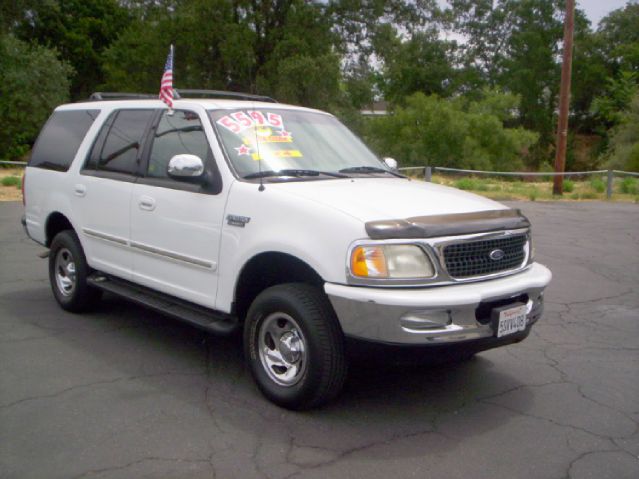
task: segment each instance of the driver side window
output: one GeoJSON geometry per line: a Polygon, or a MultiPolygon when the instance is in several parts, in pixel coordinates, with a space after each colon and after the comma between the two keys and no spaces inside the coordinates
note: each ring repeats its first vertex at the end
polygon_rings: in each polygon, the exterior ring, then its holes
{"type": "Polygon", "coordinates": [[[173,156],[180,154],[189,154],[196,155],[206,162],[208,156],[209,146],[199,117],[197,113],[185,110],[175,110],[172,114],[168,115],[168,111],[164,112],[154,133],[152,147],[150,152],[146,176],[154,178],[168,178],[167,171],[168,163],[173,156]]]}

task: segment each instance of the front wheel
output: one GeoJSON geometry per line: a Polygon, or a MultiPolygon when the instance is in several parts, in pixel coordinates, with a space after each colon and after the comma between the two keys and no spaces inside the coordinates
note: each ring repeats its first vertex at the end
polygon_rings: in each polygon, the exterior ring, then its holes
{"type": "Polygon", "coordinates": [[[244,329],[245,352],[250,370],[258,386],[264,395],[273,402],[288,409],[308,409],[325,404],[339,394],[345,381],[347,369],[343,341],[343,336],[334,312],[328,300],[321,290],[309,285],[294,283],[274,286],[265,290],[255,299],[248,312],[244,329]]]}
{"type": "Polygon", "coordinates": [[[86,281],[91,270],[87,263],[81,244],[76,234],[71,230],[66,230],[57,234],[52,241],[49,254],[49,277],[54,297],[62,308],[72,312],[80,312],[85,310],[96,302],[101,297],[101,291],[89,286],[86,281]]]}

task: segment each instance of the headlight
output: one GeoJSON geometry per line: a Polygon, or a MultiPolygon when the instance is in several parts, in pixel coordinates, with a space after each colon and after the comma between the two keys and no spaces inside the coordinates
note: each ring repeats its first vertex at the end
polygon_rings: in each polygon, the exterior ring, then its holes
{"type": "Polygon", "coordinates": [[[435,273],[432,263],[425,253],[420,247],[413,245],[370,245],[366,246],[358,246],[352,250],[350,261],[350,269],[353,276],[362,278],[387,279],[432,278],[435,273]]]}

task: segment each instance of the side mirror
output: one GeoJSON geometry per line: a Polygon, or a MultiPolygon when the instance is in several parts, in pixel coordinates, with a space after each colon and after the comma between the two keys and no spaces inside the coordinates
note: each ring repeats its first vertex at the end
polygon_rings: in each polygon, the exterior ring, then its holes
{"type": "Polygon", "coordinates": [[[384,157],[383,160],[387,167],[388,166],[391,170],[396,171],[398,168],[398,163],[394,158],[388,157],[384,157]]]}
{"type": "Polygon", "coordinates": [[[204,165],[202,159],[196,155],[188,154],[178,154],[171,158],[168,164],[167,170],[168,176],[177,179],[197,178],[202,176],[204,172],[204,165]]]}

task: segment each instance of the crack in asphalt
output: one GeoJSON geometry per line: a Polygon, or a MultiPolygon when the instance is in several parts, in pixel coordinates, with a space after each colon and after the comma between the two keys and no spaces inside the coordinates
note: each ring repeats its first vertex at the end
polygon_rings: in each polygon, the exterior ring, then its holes
{"type": "Polygon", "coordinates": [[[104,380],[70,386],[70,387],[51,393],[43,394],[27,397],[8,403],[0,404],[0,411],[15,407],[26,402],[49,399],[56,398],[75,390],[89,388],[121,382],[132,381],[147,378],[169,376],[201,376],[203,373],[192,373],[173,371],[175,372],[170,372],[154,373],[139,375],[124,377],[120,377],[108,380],[104,380]]]}
{"type": "Polygon", "coordinates": [[[211,479],[216,479],[215,469],[212,465],[209,458],[203,459],[191,459],[166,457],[146,456],[132,461],[125,464],[90,470],[86,471],[74,476],[71,476],[71,479],[81,479],[106,474],[112,472],[125,470],[137,465],[147,462],[165,462],[191,464],[208,464],[211,468],[211,479]]]}

